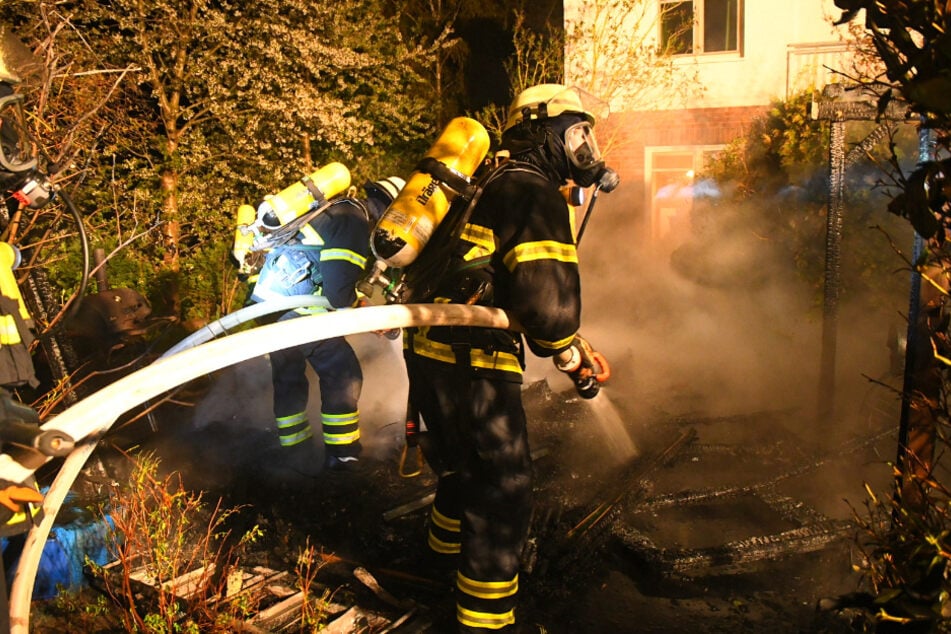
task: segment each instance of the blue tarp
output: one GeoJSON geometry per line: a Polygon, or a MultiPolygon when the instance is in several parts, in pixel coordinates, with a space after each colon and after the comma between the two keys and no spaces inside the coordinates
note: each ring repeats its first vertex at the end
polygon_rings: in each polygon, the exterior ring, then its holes
{"type": "MultiPolygon", "coordinates": [[[[115,529],[111,517],[83,518],[64,525],[54,525],[46,542],[37,572],[33,596],[34,600],[54,598],[61,589],[77,590],[87,582],[83,571],[87,561],[103,566],[114,558],[109,551],[110,533],[115,529]]],[[[12,579],[18,563],[23,540],[14,538],[1,542],[7,561],[11,561],[7,571],[7,578],[12,579]],[[18,549],[15,553],[5,553],[8,547],[18,549]]]]}

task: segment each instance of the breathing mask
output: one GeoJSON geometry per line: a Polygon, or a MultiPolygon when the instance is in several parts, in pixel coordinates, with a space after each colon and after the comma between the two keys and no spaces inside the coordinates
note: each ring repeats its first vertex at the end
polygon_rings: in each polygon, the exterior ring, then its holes
{"type": "Polygon", "coordinates": [[[523,90],[511,104],[504,132],[523,146],[538,142],[538,133],[543,132],[548,135],[545,141],[551,154],[558,157],[557,173],[564,178],[570,178],[579,187],[588,187],[597,183],[607,185],[605,192],[614,188],[610,183],[600,183],[605,174],[614,172],[606,167],[596,141],[593,129],[597,119],[606,117],[609,112],[608,104],[580,88],[556,84],[540,84],[523,90]],[[544,127],[533,127],[533,122],[540,122],[544,127]],[[518,126],[522,127],[521,131],[510,133],[518,126]]]}
{"type": "Polygon", "coordinates": [[[581,121],[570,126],[564,133],[564,145],[572,180],[581,187],[587,187],[597,182],[606,168],[598,147],[591,124],[587,121],[581,121]]]}

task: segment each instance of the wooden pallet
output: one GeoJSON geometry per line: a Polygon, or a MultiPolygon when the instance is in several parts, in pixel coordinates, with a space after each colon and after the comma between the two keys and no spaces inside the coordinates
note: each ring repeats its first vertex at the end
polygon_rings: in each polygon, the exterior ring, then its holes
{"type": "MultiPolygon", "coordinates": [[[[244,620],[231,623],[237,632],[252,634],[284,634],[301,631],[302,610],[306,594],[296,587],[296,577],[288,572],[275,570],[261,566],[249,568],[237,568],[229,573],[224,585],[225,593],[208,600],[210,604],[242,600],[250,614],[244,620]]],[[[344,605],[329,598],[331,594],[328,588],[316,587],[311,589],[307,596],[312,612],[319,614],[326,625],[319,631],[328,634],[344,634],[364,630],[382,632],[398,625],[406,616],[394,622],[386,615],[356,606],[344,605]]],[[[209,575],[215,574],[212,565],[197,568],[162,584],[162,589],[183,600],[193,598],[209,575]]],[[[158,595],[159,583],[143,566],[132,570],[128,576],[134,587],[136,600],[145,606],[158,595]]],[[[106,575],[121,575],[121,564],[113,561],[102,569],[106,575]]]]}

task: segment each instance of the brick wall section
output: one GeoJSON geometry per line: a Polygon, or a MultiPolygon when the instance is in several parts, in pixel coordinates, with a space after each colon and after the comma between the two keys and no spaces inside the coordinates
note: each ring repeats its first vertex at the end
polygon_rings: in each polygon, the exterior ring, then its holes
{"type": "Polygon", "coordinates": [[[611,116],[598,131],[599,139],[611,140],[610,156],[612,166],[627,180],[634,178],[643,181],[644,159],[644,148],[648,146],[689,146],[726,144],[745,133],[752,121],[766,112],[768,105],[754,107],[716,108],[620,113],[611,116]]]}
{"type": "Polygon", "coordinates": [[[627,235],[628,243],[642,243],[648,239],[648,211],[645,207],[644,171],[645,167],[645,147],[666,147],[712,145],[725,145],[746,132],[751,122],[766,112],[768,105],[750,107],[716,108],[617,113],[597,126],[598,141],[608,153],[608,165],[616,170],[621,178],[621,186],[600,204],[601,223],[627,235]]]}

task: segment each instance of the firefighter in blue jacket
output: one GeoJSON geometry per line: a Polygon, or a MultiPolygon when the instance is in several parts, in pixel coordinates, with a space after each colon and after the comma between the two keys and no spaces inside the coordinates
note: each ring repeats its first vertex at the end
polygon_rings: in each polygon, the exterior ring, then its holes
{"type": "Polygon", "coordinates": [[[569,208],[559,189],[569,181],[584,188],[593,185],[609,171],[600,156],[593,134],[594,116],[584,106],[579,92],[561,85],[543,84],[524,90],[513,103],[499,149],[511,157],[482,181],[482,193],[463,231],[447,274],[429,301],[486,305],[506,309],[524,329],[524,337],[511,331],[471,327],[423,327],[405,330],[404,340],[411,404],[421,415],[428,437],[426,456],[439,477],[429,523],[428,545],[436,557],[456,567],[456,617],[458,632],[514,632],[521,552],[528,532],[531,509],[532,467],[521,392],[525,346],[537,356],[553,358],[557,368],[571,374],[581,396],[592,397],[597,391],[582,392],[582,374],[598,373],[591,348],[578,333],[581,316],[581,289],[575,238],[569,208]]]}
{"type": "MultiPolygon", "coordinates": [[[[274,396],[273,405],[282,458],[281,466],[292,473],[308,476],[316,475],[321,467],[307,410],[309,390],[306,368],[308,362],[319,378],[324,455],[323,467],[332,470],[352,470],[358,467],[361,450],[358,401],[361,393],[363,376],[358,358],[345,338],[339,337],[272,352],[270,358],[274,396]]],[[[267,255],[252,292],[252,301],[259,302],[281,296],[316,294],[325,297],[332,308],[350,308],[357,304],[356,284],[364,274],[369,252],[369,234],[377,220],[405,183],[397,176],[365,184],[366,198],[342,197],[330,201],[327,208],[303,225],[293,239],[271,250],[267,255]]],[[[285,321],[326,308],[300,308],[283,314],[276,321],[285,321]]]]}

